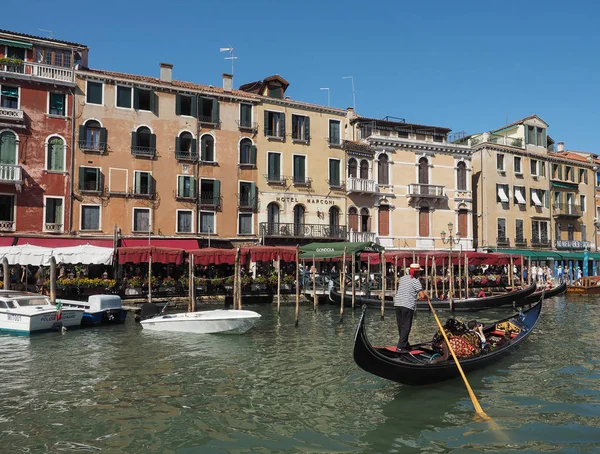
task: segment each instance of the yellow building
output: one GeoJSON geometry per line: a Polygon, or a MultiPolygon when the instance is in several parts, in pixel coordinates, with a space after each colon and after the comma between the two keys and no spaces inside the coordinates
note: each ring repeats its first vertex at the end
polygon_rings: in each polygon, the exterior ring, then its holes
{"type": "Polygon", "coordinates": [[[387,248],[402,249],[434,250],[448,247],[442,240],[442,231],[448,230],[458,241],[454,248],[466,250],[472,247],[472,231],[471,148],[448,142],[449,129],[408,123],[403,120],[387,117],[382,120],[360,117],[355,117],[352,121],[352,139],[346,146],[348,157],[347,177],[348,207],[348,228],[352,236],[361,240],[374,240],[387,248]]]}
{"type": "Polygon", "coordinates": [[[241,188],[237,181],[255,182],[256,178],[255,147],[253,139],[256,129],[252,119],[255,115],[257,96],[232,89],[231,75],[224,75],[222,88],[172,80],[172,65],[161,64],[159,78],[87,69],[77,71],[77,83],[80,93],[76,108],[77,148],[75,155],[74,174],[78,182],[75,189],[74,226],[79,235],[112,236],[116,226],[124,238],[147,237],[170,239],[192,237],[200,237],[215,245],[256,240],[255,232],[240,222],[231,222],[238,218],[238,207],[252,215],[256,208],[253,182],[241,188]]]}

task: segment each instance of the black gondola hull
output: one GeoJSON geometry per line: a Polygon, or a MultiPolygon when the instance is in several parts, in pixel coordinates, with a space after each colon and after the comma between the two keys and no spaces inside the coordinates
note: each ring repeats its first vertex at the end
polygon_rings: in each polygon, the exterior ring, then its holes
{"type": "MultiPolygon", "coordinates": [[[[560,295],[566,292],[567,288],[566,282],[562,282],[561,284],[553,288],[546,290],[544,294],[544,300],[551,297],[560,295]]],[[[544,290],[540,290],[542,291],[537,291],[525,298],[523,304],[535,304],[539,299],[541,295],[544,290]]]]}

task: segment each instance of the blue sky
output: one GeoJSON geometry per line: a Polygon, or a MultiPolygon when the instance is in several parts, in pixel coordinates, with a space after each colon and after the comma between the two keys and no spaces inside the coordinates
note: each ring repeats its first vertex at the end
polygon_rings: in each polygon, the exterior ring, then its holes
{"type": "Polygon", "coordinates": [[[567,149],[600,152],[597,144],[599,87],[599,5],[591,1],[426,1],[382,0],[374,2],[344,1],[205,1],[107,0],[96,2],[53,0],[26,0],[21,3],[29,13],[24,20],[14,20],[15,16],[0,16],[0,28],[47,36],[41,29],[52,30],[55,38],[83,43],[90,48],[90,67],[158,77],[160,61],[174,63],[174,78],[206,84],[221,85],[221,73],[231,71],[231,64],[218,49],[231,45],[236,53],[234,87],[278,73],[291,83],[287,93],[292,99],[327,105],[327,93],[319,88],[330,87],[331,106],[344,108],[352,105],[351,81],[342,76],[354,76],[357,111],[364,116],[379,118],[389,115],[417,123],[447,127],[456,132],[474,133],[490,130],[535,113],[550,124],[549,134],[557,141],[564,141],[567,149]]]}

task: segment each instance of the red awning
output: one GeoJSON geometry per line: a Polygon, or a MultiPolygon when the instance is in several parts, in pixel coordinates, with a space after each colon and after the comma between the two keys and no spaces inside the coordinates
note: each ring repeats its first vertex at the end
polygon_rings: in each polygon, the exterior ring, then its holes
{"type": "MultiPolygon", "coordinates": [[[[510,258],[511,254],[503,253],[489,253],[470,251],[460,253],[460,251],[452,251],[452,264],[457,265],[463,265],[465,262],[465,255],[469,260],[469,265],[480,265],[484,264],[491,265],[505,265],[510,263],[510,258]]],[[[414,261],[418,263],[422,266],[432,266],[432,262],[434,257],[436,266],[448,265],[449,259],[449,251],[419,251],[414,253],[414,261]]],[[[404,262],[408,267],[413,261],[413,251],[385,251],[386,263],[397,263],[400,267],[404,262]]],[[[360,260],[364,262],[369,260],[372,265],[376,265],[380,263],[380,254],[376,253],[361,253],[360,260]]],[[[513,263],[517,265],[521,264],[520,256],[513,255],[513,263]]]]}
{"type": "Polygon", "coordinates": [[[1,238],[0,236],[0,246],[12,246],[15,238],[13,237],[6,237],[2,236],[1,238]]]}
{"type": "Polygon", "coordinates": [[[20,237],[18,240],[17,245],[29,244],[34,246],[38,246],[51,248],[60,247],[69,247],[89,244],[95,246],[113,248],[113,240],[111,239],[76,238],[33,238],[20,237]]]}
{"type": "Polygon", "coordinates": [[[250,250],[251,259],[255,262],[277,260],[278,254],[281,261],[291,262],[296,260],[296,248],[288,246],[289,247],[281,246],[259,246],[255,247],[251,247],[250,250]]]}
{"type": "MultiPolygon", "coordinates": [[[[225,264],[234,265],[235,261],[236,249],[203,248],[203,249],[188,250],[187,252],[194,255],[194,263],[197,265],[216,265],[225,264]]],[[[240,253],[240,261],[241,265],[246,265],[249,248],[241,248],[240,253]]]]}
{"type": "Polygon", "coordinates": [[[151,255],[153,263],[174,263],[178,265],[183,263],[183,250],[174,248],[161,248],[153,246],[149,247],[122,247],[118,248],[118,253],[119,263],[123,264],[128,262],[137,263],[147,263],[151,255]]]}
{"type": "Polygon", "coordinates": [[[176,239],[156,239],[152,238],[149,244],[148,238],[125,238],[121,240],[121,247],[145,247],[152,246],[162,248],[173,248],[186,250],[186,251],[198,249],[198,241],[195,239],[186,238],[176,239]]]}

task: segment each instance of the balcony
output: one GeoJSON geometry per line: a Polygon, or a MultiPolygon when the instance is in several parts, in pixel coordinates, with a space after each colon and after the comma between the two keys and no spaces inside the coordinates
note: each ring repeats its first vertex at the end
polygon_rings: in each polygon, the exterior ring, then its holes
{"type": "Polygon", "coordinates": [[[445,198],[445,187],[439,185],[417,184],[409,184],[408,191],[409,197],[416,198],[445,198]]]}
{"type": "Polygon", "coordinates": [[[0,119],[5,120],[20,121],[18,122],[23,121],[24,115],[23,110],[4,107],[0,107],[0,119]]]}
{"type": "Polygon", "coordinates": [[[51,233],[61,233],[63,229],[63,224],[61,223],[46,223],[48,222],[44,223],[44,231],[51,233]]]}
{"type": "Polygon", "coordinates": [[[517,247],[527,247],[527,239],[521,238],[515,238],[514,243],[516,248],[517,247]]]}
{"type": "Polygon", "coordinates": [[[210,115],[208,116],[198,116],[198,122],[204,125],[218,126],[220,122],[218,116],[214,115],[210,115]]]}
{"type": "Polygon", "coordinates": [[[9,232],[11,232],[15,230],[15,223],[14,221],[0,220],[0,231],[9,232]]]}
{"type": "Polygon", "coordinates": [[[281,223],[260,223],[260,231],[262,236],[269,237],[307,238],[316,239],[314,238],[327,239],[338,239],[342,240],[346,239],[346,226],[331,226],[327,224],[281,223]]]}
{"type": "Polygon", "coordinates": [[[106,142],[89,141],[84,139],[85,140],[79,140],[79,147],[82,152],[104,153],[106,149],[106,142]]]}
{"type": "Polygon", "coordinates": [[[496,243],[498,247],[510,247],[510,241],[508,238],[504,237],[498,237],[496,243]]]}
{"type": "Polygon", "coordinates": [[[182,161],[190,161],[194,162],[198,160],[198,153],[196,152],[177,150],[175,154],[176,159],[182,161]]]}
{"type": "Polygon", "coordinates": [[[589,241],[573,240],[556,240],[555,245],[556,249],[560,249],[562,250],[566,249],[573,250],[583,250],[588,249],[589,251],[591,245],[589,241]]]}
{"type": "Polygon", "coordinates": [[[258,123],[256,122],[246,121],[236,120],[236,122],[240,131],[249,131],[254,132],[258,131],[258,123]]]}
{"type": "Polygon", "coordinates": [[[22,170],[21,166],[17,165],[4,164],[0,164],[0,183],[9,183],[22,184],[22,170]]]}
{"type": "Polygon", "coordinates": [[[349,193],[370,194],[374,194],[379,192],[379,188],[377,182],[374,180],[352,177],[348,177],[346,185],[346,192],[349,193]]]}
{"type": "Polygon", "coordinates": [[[25,79],[33,79],[51,81],[56,83],[70,85],[74,85],[74,71],[69,68],[57,67],[34,62],[22,62],[21,64],[17,64],[9,62],[0,63],[0,74],[3,74],[25,79]]]}
{"type": "Polygon", "coordinates": [[[292,180],[295,187],[296,186],[310,186],[311,184],[311,179],[307,177],[303,177],[294,175],[292,180]]]}
{"type": "Polygon", "coordinates": [[[553,213],[554,217],[578,218],[582,216],[582,211],[580,205],[570,204],[553,204],[553,213]]]}
{"type": "Polygon", "coordinates": [[[200,205],[206,207],[217,207],[221,205],[221,199],[220,194],[210,191],[201,191],[199,201],[200,205]]]}
{"type": "Polygon", "coordinates": [[[131,152],[133,156],[139,157],[154,158],[156,154],[156,148],[150,147],[132,146],[131,148],[131,152]]]}
{"type": "Polygon", "coordinates": [[[375,233],[373,232],[361,232],[350,230],[348,234],[347,240],[351,242],[374,242],[375,240],[375,233]]]}
{"type": "Polygon", "coordinates": [[[264,176],[265,180],[266,178],[267,184],[281,185],[285,185],[286,183],[286,177],[282,175],[276,174],[265,174],[264,176]]]}
{"type": "Polygon", "coordinates": [[[257,206],[257,201],[256,197],[251,197],[248,195],[238,195],[238,208],[241,209],[250,209],[255,210],[257,206]]]}
{"type": "Polygon", "coordinates": [[[537,236],[534,236],[531,241],[531,246],[535,248],[548,248],[552,245],[551,244],[549,240],[546,236],[542,236],[541,238],[537,236]]]}

